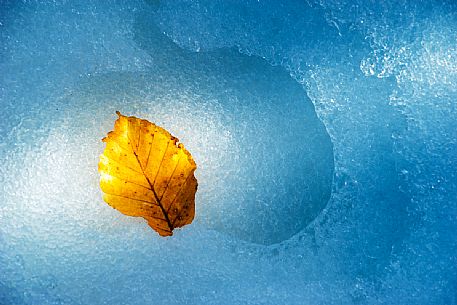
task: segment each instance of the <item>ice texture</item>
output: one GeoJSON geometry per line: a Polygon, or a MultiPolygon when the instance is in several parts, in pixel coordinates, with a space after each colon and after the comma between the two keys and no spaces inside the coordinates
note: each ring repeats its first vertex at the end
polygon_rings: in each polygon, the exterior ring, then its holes
{"type": "Polygon", "coordinates": [[[457,5],[452,1],[364,1],[360,0],[254,1],[250,0],[82,1],[3,1],[0,10],[0,161],[0,304],[457,304],[457,47],[457,5]],[[174,133],[197,159],[199,184],[195,221],[168,238],[161,238],[141,219],[123,216],[102,201],[98,183],[97,162],[104,145],[100,140],[112,127],[116,111],[152,120],[174,133]]]}

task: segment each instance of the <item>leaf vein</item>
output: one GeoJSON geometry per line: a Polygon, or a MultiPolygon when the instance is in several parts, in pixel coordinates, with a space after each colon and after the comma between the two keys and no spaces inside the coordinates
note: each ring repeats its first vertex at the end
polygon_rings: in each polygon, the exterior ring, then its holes
{"type": "Polygon", "coordinates": [[[134,198],[122,195],[111,193],[105,192],[105,194],[113,196],[120,197],[132,200],[141,202],[153,204],[151,205],[155,206],[159,206],[158,204],[152,201],[143,200],[143,199],[134,198]]]}
{"type": "Polygon", "coordinates": [[[167,145],[166,149],[165,149],[160,163],[157,171],[156,175],[152,184],[152,186],[154,186],[159,173],[162,166],[163,162],[165,158],[165,156],[169,146],[170,140],[169,140],[167,144],[167,145]]]}
{"type": "Polygon", "coordinates": [[[182,190],[186,184],[187,182],[187,181],[192,174],[192,172],[188,174],[184,182],[181,186],[173,200],[170,204],[170,206],[168,208],[167,213],[169,213],[170,209],[171,211],[171,208],[180,194],[181,194],[182,190]]]}
{"type": "Polygon", "coordinates": [[[175,167],[170,176],[166,186],[160,198],[161,202],[163,198],[163,197],[165,194],[166,190],[167,190],[170,183],[177,168],[181,159],[182,159],[182,156],[180,156],[177,162],[175,167]]]}

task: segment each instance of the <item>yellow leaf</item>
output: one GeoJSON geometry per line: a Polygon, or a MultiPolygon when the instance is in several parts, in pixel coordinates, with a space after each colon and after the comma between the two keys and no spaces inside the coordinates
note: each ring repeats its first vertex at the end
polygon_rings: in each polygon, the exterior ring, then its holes
{"type": "Polygon", "coordinates": [[[100,157],[99,170],[101,175],[100,184],[105,202],[125,215],[142,217],[148,221],[149,226],[163,236],[171,236],[174,228],[181,227],[192,222],[195,212],[195,195],[197,188],[197,181],[194,175],[196,165],[191,155],[177,139],[164,129],[148,121],[134,117],[128,117],[116,112],[119,117],[115,122],[114,129],[102,141],[107,143],[104,152],[100,157]]]}

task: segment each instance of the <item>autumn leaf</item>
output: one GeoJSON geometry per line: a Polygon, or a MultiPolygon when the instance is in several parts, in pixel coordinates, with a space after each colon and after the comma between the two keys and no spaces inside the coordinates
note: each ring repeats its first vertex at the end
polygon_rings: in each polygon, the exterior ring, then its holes
{"type": "Polygon", "coordinates": [[[164,129],[148,121],[134,117],[128,117],[116,112],[119,117],[115,122],[114,130],[109,132],[103,140],[106,144],[105,152],[100,156],[99,171],[101,175],[100,184],[105,202],[125,215],[141,217],[147,220],[149,226],[163,236],[171,236],[174,229],[191,223],[195,213],[195,195],[197,188],[197,181],[194,175],[196,165],[191,155],[177,139],[164,129]]]}

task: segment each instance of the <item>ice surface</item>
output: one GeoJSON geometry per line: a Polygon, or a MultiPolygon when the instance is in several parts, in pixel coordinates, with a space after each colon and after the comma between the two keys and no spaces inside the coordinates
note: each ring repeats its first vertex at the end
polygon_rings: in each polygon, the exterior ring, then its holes
{"type": "Polygon", "coordinates": [[[103,1],[3,2],[0,12],[0,106],[0,184],[0,304],[456,304],[457,228],[457,92],[456,5],[451,1],[388,1],[376,2],[339,0],[313,1],[171,1],[103,1]],[[150,119],[170,130],[183,141],[197,160],[199,185],[196,221],[165,240],[154,234],[141,219],[125,217],[102,202],[96,169],[104,134],[112,128],[115,110],[150,119]]]}

